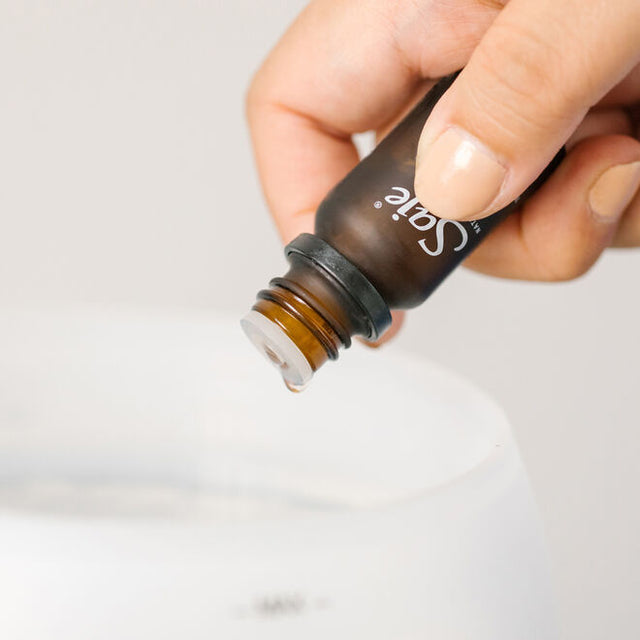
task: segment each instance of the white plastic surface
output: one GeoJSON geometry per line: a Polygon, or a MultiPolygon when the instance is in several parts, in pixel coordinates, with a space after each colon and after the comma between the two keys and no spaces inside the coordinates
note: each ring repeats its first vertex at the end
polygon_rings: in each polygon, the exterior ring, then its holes
{"type": "Polygon", "coordinates": [[[415,640],[419,639],[540,640],[556,637],[543,541],[525,474],[503,413],[477,389],[439,367],[387,350],[350,349],[337,364],[328,364],[303,395],[290,394],[242,334],[237,322],[201,316],[76,312],[0,312],[0,637],[15,640],[301,639],[415,640]]]}

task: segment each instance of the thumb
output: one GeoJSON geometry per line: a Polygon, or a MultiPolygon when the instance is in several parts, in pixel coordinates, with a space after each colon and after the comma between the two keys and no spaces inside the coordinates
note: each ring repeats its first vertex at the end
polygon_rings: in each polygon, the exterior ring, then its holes
{"type": "Polygon", "coordinates": [[[460,220],[481,218],[502,208],[517,197],[533,182],[576,128],[588,110],[629,72],[640,58],[640,1],[632,0],[511,0],[486,33],[459,77],[433,110],[423,130],[418,147],[415,186],[416,194],[424,206],[440,217],[460,220]]]}

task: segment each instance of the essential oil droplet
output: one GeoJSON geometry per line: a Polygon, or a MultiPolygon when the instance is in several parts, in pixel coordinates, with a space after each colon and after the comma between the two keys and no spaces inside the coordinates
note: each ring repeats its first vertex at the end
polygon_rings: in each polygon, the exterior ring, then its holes
{"type": "Polygon", "coordinates": [[[283,377],[283,380],[288,390],[294,393],[300,393],[305,390],[308,384],[297,384],[283,377]]]}

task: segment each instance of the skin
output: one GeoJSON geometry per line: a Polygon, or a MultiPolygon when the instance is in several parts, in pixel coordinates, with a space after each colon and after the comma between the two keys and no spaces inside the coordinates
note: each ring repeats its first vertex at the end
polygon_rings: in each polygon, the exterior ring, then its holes
{"type": "MultiPolygon", "coordinates": [[[[633,0],[435,0],[313,0],[275,46],[254,77],[247,96],[247,111],[257,165],[267,202],[284,242],[312,228],[316,208],[327,192],[359,161],[351,135],[370,130],[383,137],[437,78],[466,67],[445,97],[438,103],[425,127],[423,138],[433,137],[451,126],[461,128],[481,142],[507,171],[499,196],[473,218],[481,218],[497,210],[519,195],[535,178],[565,142],[570,153],[552,177],[529,201],[484,241],[465,263],[472,269],[499,277],[551,281],[569,280],[585,273],[607,247],[640,247],[640,195],[626,200],[618,216],[604,220],[590,208],[589,191],[601,175],[612,166],[640,161],[640,2],[633,0]]],[[[384,338],[392,337],[401,324],[402,314],[395,314],[394,325],[384,338]]],[[[417,174],[416,194],[428,207],[429,193],[421,193],[417,174]]],[[[418,159],[417,173],[425,170],[418,159]]]]}

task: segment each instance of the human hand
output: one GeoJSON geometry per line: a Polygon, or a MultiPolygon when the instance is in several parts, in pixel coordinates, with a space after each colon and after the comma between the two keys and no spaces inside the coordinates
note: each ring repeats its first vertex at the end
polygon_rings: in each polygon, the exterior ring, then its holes
{"type": "Polygon", "coordinates": [[[474,269],[503,277],[561,281],[579,276],[591,266],[606,246],[640,246],[640,199],[635,196],[640,180],[639,103],[640,99],[640,4],[635,0],[511,0],[506,7],[494,0],[352,0],[314,0],[286,33],[255,76],[248,95],[248,114],[258,168],[267,200],[285,242],[312,228],[315,209],[326,194],[359,160],[350,135],[371,129],[382,137],[429,88],[432,79],[466,67],[431,114],[420,141],[416,172],[416,193],[424,205],[439,216],[455,219],[481,218],[505,206],[528,186],[569,138],[570,153],[546,184],[487,238],[466,262],[474,269]]]}

